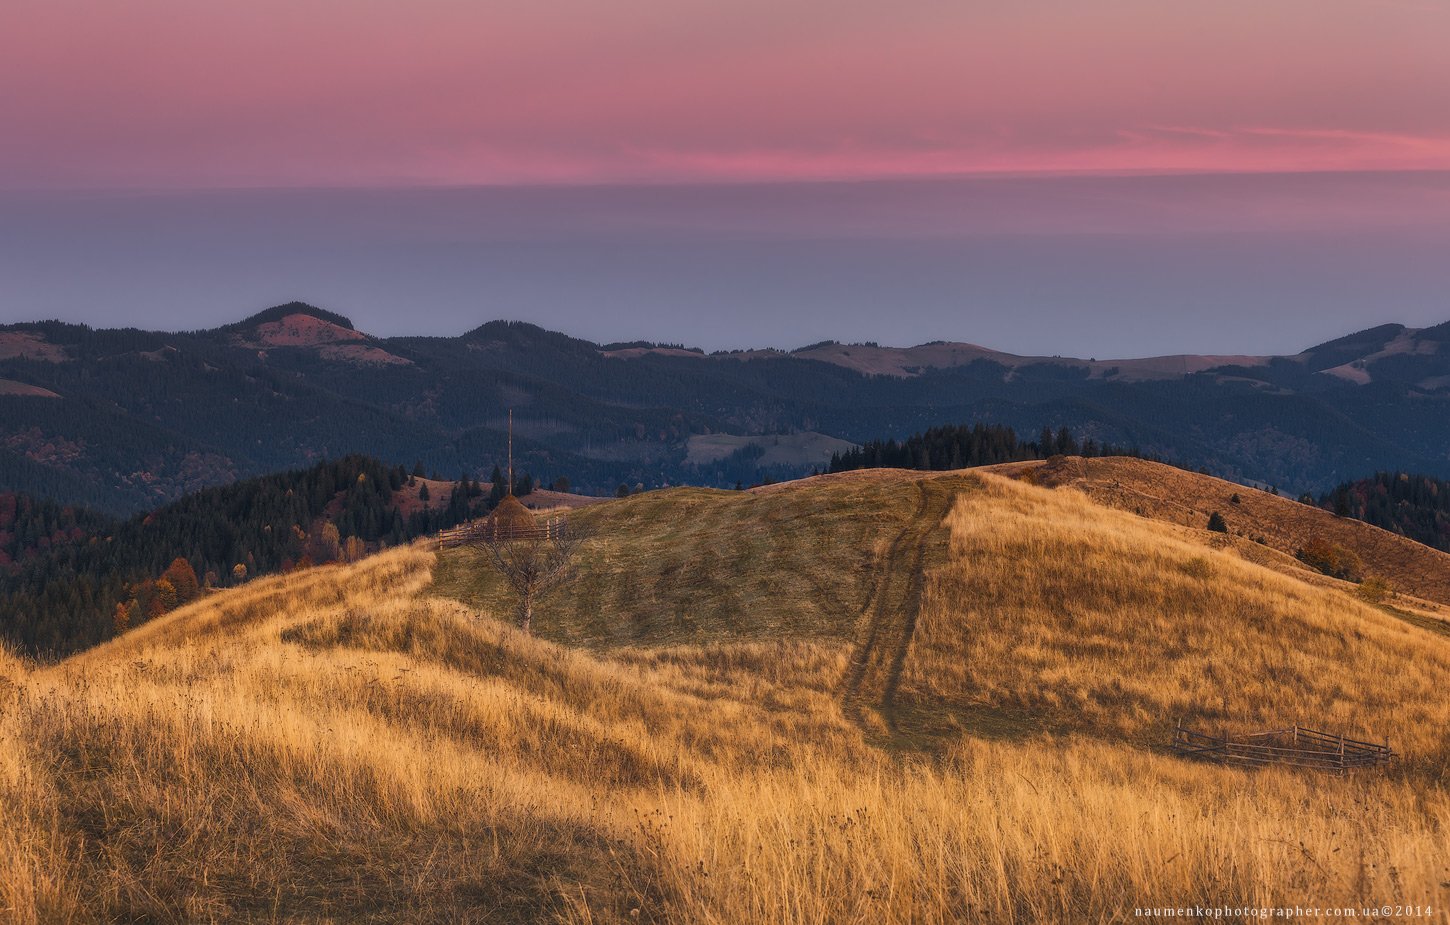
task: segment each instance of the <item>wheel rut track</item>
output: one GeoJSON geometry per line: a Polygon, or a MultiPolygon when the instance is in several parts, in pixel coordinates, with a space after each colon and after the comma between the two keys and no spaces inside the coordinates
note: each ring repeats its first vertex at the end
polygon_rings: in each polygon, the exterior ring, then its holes
{"type": "Polygon", "coordinates": [[[924,481],[917,484],[918,496],[912,516],[893,538],[877,570],[876,579],[858,625],[856,643],[842,681],[840,697],[848,714],[859,719],[864,706],[875,705],[890,727],[894,727],[894,702],[917,623],[925,587],[925,574],[931,554],[945,548],[946,534],[941,524],[956,493],[948,485],[924,481]]]}

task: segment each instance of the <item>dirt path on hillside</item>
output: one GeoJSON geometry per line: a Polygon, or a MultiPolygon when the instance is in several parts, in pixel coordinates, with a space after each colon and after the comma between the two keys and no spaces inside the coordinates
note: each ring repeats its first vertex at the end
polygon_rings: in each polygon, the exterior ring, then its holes
{"type": "Polygon", "coordinates": [[[942,523],[956,494],[952,487],[928,480],[917,484],[919,495],[913,514],[891,542],[878,567],[874,585],[858,625],[855,646],[842,682],[841,697],[848,714],[858,718],[864,706],[875,707],[889,725],[893,725],[894,701],[919,616],[927,567],[945,552],[948,535],[942,523]]]}

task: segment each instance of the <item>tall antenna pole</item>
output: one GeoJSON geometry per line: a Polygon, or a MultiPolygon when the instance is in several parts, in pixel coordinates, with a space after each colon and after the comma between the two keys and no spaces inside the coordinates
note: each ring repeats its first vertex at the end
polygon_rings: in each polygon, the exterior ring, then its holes
{"type": "Polygon", "coordinates": [[[513,420],[512,409],[510,408],[508,414],[508,475],[507,494],[512,496],[514,482],[512,456],[512,430],[513,420]]]}

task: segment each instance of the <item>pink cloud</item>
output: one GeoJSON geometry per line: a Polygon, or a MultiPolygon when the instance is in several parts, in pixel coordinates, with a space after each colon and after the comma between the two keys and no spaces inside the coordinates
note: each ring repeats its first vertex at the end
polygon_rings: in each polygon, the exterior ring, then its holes
{"type": "Polygon", "coordinates": [[[228,5],[159,0],[104,6],[77,0],[11,0],[0,46],[0,185],[161,186],[432,183],[514,183],[839,178],[1009,172],[1262,171],[1450,169],[1450,57],[1443,53],[1450,8],[1404,0],[1231,0],[1207,5],[1131,0],[1102,4],[1033,0],[1001,5],[830,0],[706,2],[702,0],[558,0],[549,4],[300,0],[228,5]]]}

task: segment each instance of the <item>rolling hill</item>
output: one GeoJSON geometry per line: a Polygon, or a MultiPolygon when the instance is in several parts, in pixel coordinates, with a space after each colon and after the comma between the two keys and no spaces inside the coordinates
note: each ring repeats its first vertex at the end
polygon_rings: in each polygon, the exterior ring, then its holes
{"type": "Polygon", "coordinates": [[[1072,457],[989,466],[986,470],[1052,487],[1072,487],[1102,504],[1197,532],[1203,529],[1214,512],[1225,519],[1227,531],[1218,541],[1244,557],[1276,569],[1308,570],[1296,557],[1315,540],[1350,550],[1363,564],[1364,577],[1380,578],[1401,592],[1450,608],[1450,555],[1399,534],[1307,504],[1196,473],[1140,459],[1117,457],[1090,459],[1072,457]]]}
{"type": "MultiPolygon", "coordinates": [[[[495,619],[508,605],[474,553],[417,546],[256,582],[212,595],[50,668],[0,658],[0,906],[14,922],[133,920],[712,922],[1024,922],[1126,919],[1134,906],[1196,905],[1230,894],[1242,905],[1379,905],[1395,896],[1443,909],[1450,749],[1445,740],[1450,642],[1411,601],[1377,605],[1277,554],[1256,562],[1230,537],[1101,504],[1086,491],[988,472],[928,473],[877,470],[840,474],[742,492],[676,488],[593,505],[571,515],[587,536],[575,582],[539,606],[533,638],[495,619]],[[1246,772],[1184,762],[1164,753],[1165,735],[1176,720],[1239,731],[1299,721],[1390,741],[1403,758],[1389,772],[1341,779],[1277,771],[1246,772]]],[[[1211,497],[1210,480],[1175,486],[1211,497]]]]}
{"type": "Polygon", "coordinates": [[[487,471],[504,457],[506,411],[516,410],[519,463],[547,481],[562,475],[584,490],[607,495],[620,483],[729,485],[804,475],[847,444],[894,438],[942,424],[999,423],[1026,434],[1063,427],[1100,445],[1133,447],[1238,480],[1256,480],[1293,491],[1320,491],[1381,469],[1449,476],[1450,327],[1381,326],[1283,357],[1188,356],[1128,359],[1017,356],[968,344],[937,343],[908,348],[823,343],[793,351],[757,350],[716,353],[644,343],[596,344],[522,323],[490,322],[456,337],[375,337],[357,330],[346,316],[293,302],[217,329],[185,332],[103,331],[51,321],[0,328],[0,487],[123,514],[152,508],[199,488],[356,453],[447,473],[487,471]]]}

